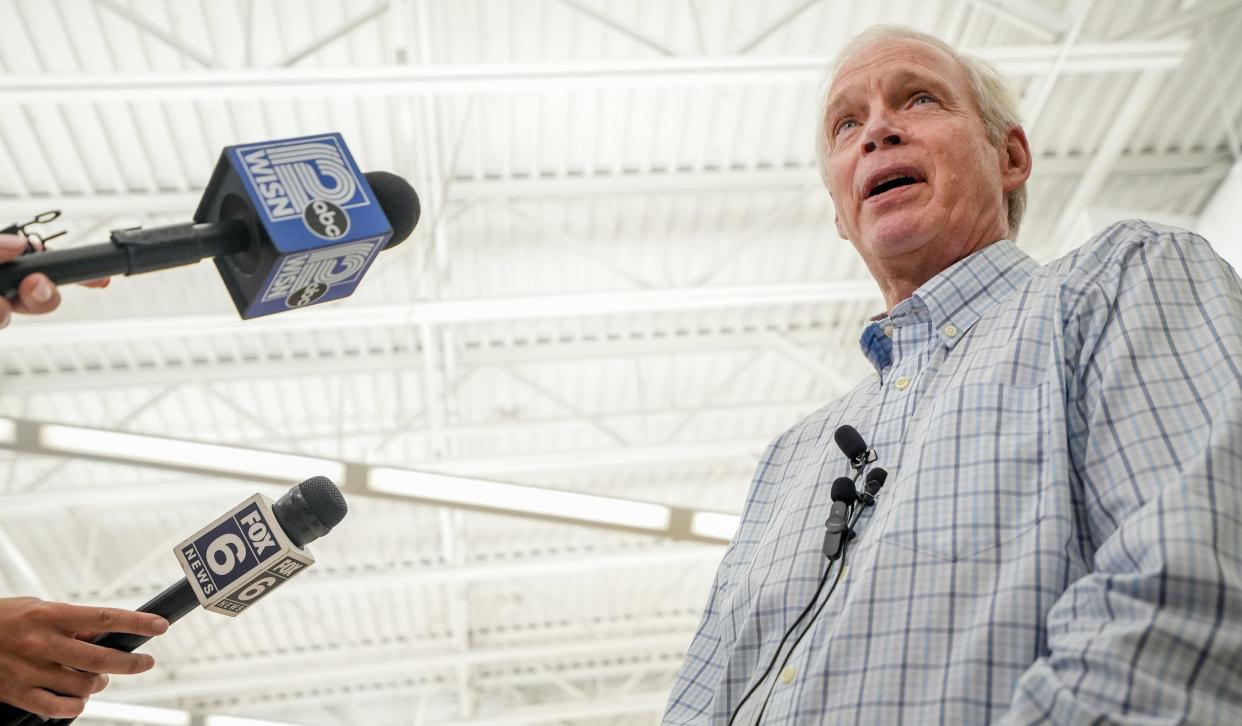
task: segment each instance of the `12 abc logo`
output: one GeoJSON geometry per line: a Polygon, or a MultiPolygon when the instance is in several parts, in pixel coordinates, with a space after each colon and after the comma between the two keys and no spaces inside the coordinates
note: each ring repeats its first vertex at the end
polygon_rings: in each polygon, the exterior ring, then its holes
{"type": "Polygon", "coordinates": [[[316,281],[310,283],[303,287],[296,290],[286,298],[286,306],[290,308],[295,308],[305,306],[313,303],[320,299],[329,289],[329,284],[322,282],[316,281]]]}

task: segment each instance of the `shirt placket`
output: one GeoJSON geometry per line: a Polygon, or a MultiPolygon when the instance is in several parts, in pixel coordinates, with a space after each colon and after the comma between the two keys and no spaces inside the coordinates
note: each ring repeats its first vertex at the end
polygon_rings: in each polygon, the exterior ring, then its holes
{"type": "MultiPolygon", "coordinates": [[[[857,423],[872,431],[873,441],[897,441],[902,435],[901,426],[911,405],[909,397],[916,394],[923,366],[929,358],[928,348],[932,334],[931,322],[911,321],[902,326],[886,320],[881,328],[893,345],[893,364],[877,372],[876,386],[872,394],[875,422],[857,423]],[[896,427],[896,431],[880,430],[896,427]]],[[[807,674],[810,632],[795,632],[784,649],[774,657],[778,667],[774,667],[733,720],[735,726],[785,722],[797,714],[797,695],[802,677],[807,674]]],[[[800,626],[799,631],[817,629],[830,609],[826,604],[817,618],[800,626]]],[[[832,597],[843,597],[846,590],[844,580],[848,575],[848,568],[832,597]]],[[[835,571],[829,574],[829,584],[836,575],[835,571]]]]}

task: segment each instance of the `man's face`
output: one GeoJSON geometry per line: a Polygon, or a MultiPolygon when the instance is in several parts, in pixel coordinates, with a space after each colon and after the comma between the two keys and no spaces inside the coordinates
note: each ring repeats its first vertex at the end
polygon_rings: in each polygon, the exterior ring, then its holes
{"type": "Polygon", "coordinates": [[[964,70],[943,51],[912,39],[883,39],[863,48],[850,58],[834,78],[823,123],[827,139],[827,176],[840,234],[852,242],[872,272],[923,257],[928,265],[948,264],[1007,234],[1003,153],[989,141],[964,70]]]}

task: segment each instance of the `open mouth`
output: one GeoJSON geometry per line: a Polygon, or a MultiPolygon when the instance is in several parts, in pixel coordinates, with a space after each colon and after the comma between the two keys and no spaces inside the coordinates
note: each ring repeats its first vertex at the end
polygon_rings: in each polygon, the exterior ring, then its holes
{"type": "Polygon", "coordinates": [[[916,175],[895,174],[884,179],[872,186],[866,197],[870,199],[892,190],[926,181],[916,175]]]}

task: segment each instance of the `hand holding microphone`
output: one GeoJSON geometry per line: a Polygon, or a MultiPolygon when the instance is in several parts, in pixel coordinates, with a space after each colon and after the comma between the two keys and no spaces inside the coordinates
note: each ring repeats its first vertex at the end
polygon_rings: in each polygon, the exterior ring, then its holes
{"type": "Polygon", "coordinates": [[[361,173],[338,133],[226,147],[199,204],[192,223],[147,229],[114,230],[108,243],[24,255],[0,266],[0,295],[12,297],[21,293],[22,281],[39,272],[57,284],[92,280],[112,275],[131,275],[195,263],[211,256],[240,315],[246,319],[350,296],[378,253],[403,241],[417,224],[420,212],[417,194],[403,178],[386,172],[361,173]]]}
{"type": "MultiPolygon", "coordinates": [[[[0,297],[0,329],[8,326],[13,312],[25,314],[44,314],[55,310],[60,302],[60,295],[55,284],[45,274],[33,273],[24,275],[14,281],[12,293],[9,297],[0,297]]],[[[0,268],[4,267],[3,263],[16,259],[29,250],[29,243],[25,237],[17,233],[8,233],[7,229],[19,231],[18,225],[14,225],[0,232],[0,268]]],[[[102,287],[108,285],[108,280],[88,279],[82,284],[93,287],[102,287]]]]}
{"type": "Polygon", "coordinates": [[[126,653],[83,641],[97,637],[104,630],[144,637],[158,636],[167,630],[169,623],[158,615],[107,608],[87,607],[44,601],[32,597],[0,598],[0,701],[34,712],[56,717],[74,716],[81,712],[88,697],[102,690],[108,683],[108,674],[134,674],[149,670],[155,664],[150,655],[126,653]]]}
{"type": "MultiPolygon", "coordinates": [[[[69,661],[16,666],[26,676],[16,697],[1,689],[0,702],[0,726],[64,725],[81,712],[87,698],[107,684],[94,674],[143,672],[152,666],[151,657],[131,652],[200,605],[211,611],[234,617],[315,562],[305,546],[327,533],[343,519],[348,509],[340,490],[326,477],[312,477],[296,485],[274,503],[256,493],[183,542],[174,550],[186,576],[138,608],[136,613],[69,606],[43,608],[20,597],[16,613],[35,616],[35,625],[47,620],[49,610],[61,618],[54,627],[40,629],[48,639],[73,654],[69,661]],[[91,635],[90,643],[66,643],[70,638],[91,635]],[[91,614],[107,613],[106,618],[90,622],[91,614]],[[50,721],[35,713],[59,718],[50,721]]],[[[18,652],[28,652],[38,645],[19,635],[18,652]]],[[[19,634],[29,631],[29,624],[21,619],[13,630],[19,634]]],[[[0,646],[0,669],[7,662],[0,646]]],[[[6,602],[0,599],[0,617],[6,602]]]]}

